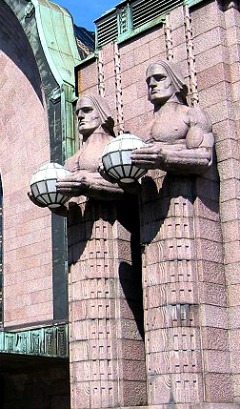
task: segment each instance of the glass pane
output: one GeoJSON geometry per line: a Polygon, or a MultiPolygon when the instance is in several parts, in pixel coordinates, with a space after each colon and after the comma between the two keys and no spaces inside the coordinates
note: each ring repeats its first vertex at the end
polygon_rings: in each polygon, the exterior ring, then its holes
{"type": "Polygon", "coordinates": [[[56,179],[52,179],[54,180],[48,180],[47,183],[48,192],[50,193],[51,192],[56,192],[56,179]]]}
{"type": "Polygon", "coordinates": [[[106,169],[109,169],[112,165],[111,158],[109,154],[108,156],[106,156],[102,159],[103,161],[103,163],[106,169]]]}
{"type": "Polygon", "coordinates": [[[131,160],[131,155],[132,151],[122,151],[121,153],[122,157],[122,161],[123,165],[131,165],[132,161],[131,160]]]}
{"type": "Polygon", "coordinates": [[[37,183],[37,186],[40,194],[43,194],[47,192],[47,187],[45,181],[41,181],[37,183]]]}
{"type": "Polygon", "coordinates": [[[121,161],[119,152],[112,152],[111,155],[111,159],[113,166],[117,166],[121,164],[121,161]]]}

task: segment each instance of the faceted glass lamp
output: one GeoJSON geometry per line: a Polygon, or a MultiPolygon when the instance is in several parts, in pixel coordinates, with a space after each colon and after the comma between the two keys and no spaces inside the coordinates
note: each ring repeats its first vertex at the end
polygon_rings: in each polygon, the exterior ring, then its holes
{"type": "Polygon", "coordinates": [[[56,191],[56,182],[58,178],[63,178],[67,176],[70,172],[68,171],[62,166],[56,163],[49,163],[40,167],[39,170],[34,173],[31,179],[30,184],[31,192],[36,201],[51,208],[56,208],[60,206],[69,200],[69,196],[62,195],[56,191]]]}
{"type": "Polygon", "coordinates": [[[140,138],[132,134],[128,133],[123,133],[117,137],[106,144],[102,157],[102,160],[106,173],[118,181],[125,183],[132,183],[143,176],[147,171],[139,168],[132,164],[131,158],[131,154],[133,150],[143,147],[146,145],[140,138]]]}

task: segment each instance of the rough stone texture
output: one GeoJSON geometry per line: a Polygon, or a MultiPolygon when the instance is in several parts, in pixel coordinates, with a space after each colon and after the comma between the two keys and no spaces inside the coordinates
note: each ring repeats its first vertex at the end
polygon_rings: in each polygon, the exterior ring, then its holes
{"type": "MultiPolygon", "coordinates": [[[[239,84],[240,78],[239,63],[239,13],[232,2],[230,7],[220,7],[219,2],[209,1],[192,8],[179,7],[169,14],[165,24],[117,46],[121,81],[116,81],[116,48],[110,44],[103,51],[103,72],[106,67],[105,93],[112,106],[114,105],[114,89],[121,97],[115,99],[116,115],[122,110],[125,130],[141,135],[144,127],[152,117],[150,104],[147,100],[147,89],[144,84],[145,71],[149,63],[167,57],[179,63],[190,90],[189,101],[195,104],[198,100],[211,118],[216,142],[216,161],[211,169],[201,177],[191,178],[171,177],[160,171],[149,171],[152,181],[147,178],[143,179],[140,210],[143,281],[143,295],[145,338],[146,382],[148,393],[148,407],[159,409],[238,409],[240,401],[239,345],[239,269],[240,265],[239,238],[239,157],[238,153],[239,137],[239,84]]],[[[132,405],[136,404],[133,398],[137,385],[144,385],[143,371],[136,371],[135,377],[121,391],[132,395],[132,405]]],[[[80,344],[77,340],[84,327],[78,322],[79,329],[72,329],[75,337],[72,346],[72,368],[81,358],[81,351],[75,351],[80,344]]],[[[81,388],[88,385],[78,379],[73,388],[74,409],[82,395],[81,388]]],[[[118,288],[117,301],[121,312],[129,316],[125,303],[119,303],[120,286],[118,288]]],[[[70,271],[76,282],[79,275],[78,263],[70,271]]],[[[116,404],[116,396],[107,402],[100,397],[101,406],[116,404]]],[[[90,398],[85,392],[83,406],[91,407],[90,398]]],[[[85,83],[81,90],[92,91],[92,85],[85,83]]],[[[131,404],[122,398],[121,405],[131,404]]],[[[112,318],[117,314],[112,305],[112,318]]],[[[92,64],[92,74],[96,68],[92,64]]]]}
{"type": "Polygon", "coordinates": [[[4,322],[5,326],[29,324],[52,319],[52,261],[51,238],[51,216],[48,210],[41,210],[32,204],[27,196],[29,184],[32,174],[43,162],[49,160],[50,150],[46,113],[42,99],[39,75],[25,35],[21,30],[11,14],[11,18],[5,16],[4,24],[1,22],[0,38],[1,48],[0,58],[1,76],[0,85],[1,99],[0,103],[1,169],[1,176],[3,187],[3,200],[4,214],[3,221],[4,243],[4,313],[4,322]],[[12,24],[18,27],[10,30],[12,24]]]}
{"type": "MultiPolygon", "coordinates": [[[[88,202],[84,200],[70,211],[69,222],[70,256],[71,268],[69,288],[70,348],[70,360],[71,382],[73,390],[72,399],[72,409],[124,406],[136,406],[146,403],[146,391],[144,350],[142,336],[142,316],[141,293],[139,289],[141,282],[138,256],[131,255],[131,249],[130,245],[131,233],[117,221],[122,211],[117,210],[119,205],[106,203],[88,202]]],[[[129,208],[130,214],[130,221],[134,216],[129,208]]]]}

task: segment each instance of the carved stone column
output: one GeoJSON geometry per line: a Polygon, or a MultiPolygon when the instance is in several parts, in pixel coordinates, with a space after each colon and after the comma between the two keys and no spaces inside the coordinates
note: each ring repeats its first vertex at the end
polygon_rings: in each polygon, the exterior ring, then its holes
{"type": "Polygon", "coordinates": [[[143,189],[141,197],[141,239],[143,247],[143,278],[145,335],[148,396],[148,404],[164,408],[169,404],[176,404],[183,408],[188,408],[190,404],[197,408],[236,408],[232,401],[228,343],[226,338],[228,325],[226,310],[225,284],[222,263],[222,239],[219,224],[218,199],[218,181],[211,175],[204,178],[192,176],[188,177],[168,175],[161,171],[151,171],[153,179],[146,177],[143,181],[143,189]]]}
{"type": "MultiPolygon", "coordinates": [[[[142,405],[146,403],[146,384],[144,346],[141,332],[142,319],[141,286],[139,254],[131,250],[131,242],[136,240],[134,231],[132,235],[128,229],[135,217],[131,209],[131,203],[97,202],[83,199],[79,204],[72,205],[70,209],[69,223],[70,291],[69,295],[70,299],[70,367],[72,391],[72,409],[89,408],[107,408],[142,405]]],[[[136,216],[138,209],[134,207],[136,216]]],[[[139,235],[138,228],[135,234],[139,235]]]]}
{"type": "Polygon", "coordinates": [[[193,215],[193,182],[187,178],[183,177],[164,176],[159,170],[159,177],[153,182],[147,182],[145,186],[142,207],[143,218],[142,223],[142,240],[145,244],[143,286],[144,295],[146,356],[148,383],[148,405],[156,405],[170,403],[199,402],[203,400],[202,373],[202,366],[200,349],[199,316],[199,303],[196,266],[196,252],[194,240],[193,215]]]}

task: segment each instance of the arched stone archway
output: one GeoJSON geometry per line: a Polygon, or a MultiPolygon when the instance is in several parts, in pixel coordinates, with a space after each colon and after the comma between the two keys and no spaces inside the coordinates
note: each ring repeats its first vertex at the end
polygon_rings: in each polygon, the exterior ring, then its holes
{"type": "Polygon", "coordinates": [[[44,35],[39,24],[40,4],[45,4],[44,14],[48,19],[48,7],[52,19],[63,17],[56,14],[50,2],[3,0],[0,4],[0,169],[3,189],[3,206],[4,210],[3,227],[4,248],[3,252],[4,264],[3,282],[4,306],[2,328],[4,342],[0,341],[0,364],[2,368],[2,391],[5,396],[1,402],[4,408],[18,407],[30,408],[35,407],[48,408],[51,400],[52,407],[69,407],[69,384],[68,361],[65,354],[61,355],[61,347],[67,348],[67,331],[64,326],[67,320],[67,294],[66,271],[65,223],[64,219],[51,214],[48,209],[41,209],[33,205],[27,195],[31,175],[42,163],[52,161],[63,163],[66,153],[66,131],[71,137],[73,130],[66,126],[73,112],[73,102],[75,97],[74,64],[78,61],[72,57],[70,47],[66,65],[74,73],[64,77],[64,66],[57,75],[57,59],[53,62],[47,45],[43,40],[44,35]],[[18,345],[12,348],[10,331],[18,331],[18,345]],[[53,330],[60,321],[62,326],[57,338],[52,337],[53,330]],[[53,386],[56,380],[61,385],[59,389],[53,386]],[[44,354],[49,357],[47,363],[44,354]],[[41,385],[40,389],[35,386],[41,385]]]}

